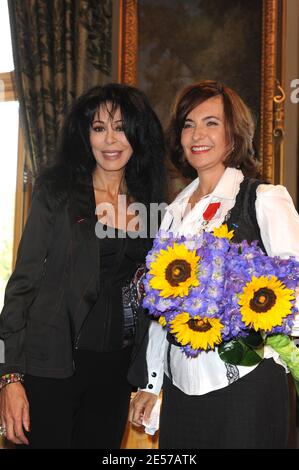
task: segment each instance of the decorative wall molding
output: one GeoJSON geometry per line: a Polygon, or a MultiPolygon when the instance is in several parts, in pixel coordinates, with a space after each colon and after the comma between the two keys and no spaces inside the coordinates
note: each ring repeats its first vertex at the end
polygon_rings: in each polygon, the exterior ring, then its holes
{"type": "Polygon", "coordinates": [[[120,50],[121,64],[121,74],[120,72],[121,82],[130,85],[136,85],[137,81],[137,61],[138,39],[137,9],[137,0],[122,0],[121,3],[121,44],[120,50]]]}
{"type": "Polygon", "coordinates": [[[274,178],[275,182],[282,184],[284,183],[284,150],[285,128],[285,107],[286,95],[284,90],[280,84],[278,79],[276,84],[277,94],[273,98],[274,105],[273,126],[274,148],[274,166],[276,170],[274,178]]]}
{"type": "MultiPolygon", "coordinates": [[[[283,150],[284,128],[284,92],[278,79],[282,71],[278,69],[284,61],[278,64],[278,47],[281,47],[282,38],[279,37],[279,22],[284,20],[278,14],[278,0],[263,0],[263,31],[262,58],[261,103],[260,126],[260,146],[259,150],[262,161],[262,166],[263,178],[273,183],[283,183],[283,150]]],[[[284,51],[281,49],[281,57],[284,51]]]]}

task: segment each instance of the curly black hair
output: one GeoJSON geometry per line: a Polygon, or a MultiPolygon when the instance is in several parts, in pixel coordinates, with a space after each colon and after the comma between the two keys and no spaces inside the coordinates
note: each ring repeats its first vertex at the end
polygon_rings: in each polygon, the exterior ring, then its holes
{"type": "Polygon", "coordinates": [[[38,181],[43,183],[51,181],[56,194],[66,194],[76,184],[91,181],[91,176],[96,166],[96,162],[90,145],[89,134],[92,121],[100,106],[109,104],[109,112],[113,115],[116,109],[120,109],[123,121],[125,134],[134,152],[125,169],[125,181],[128,194],[134,200],[148,205],[152,202],[164,202],[166,189],[165,150],[164,137],[162,127],[145,94],[136,88],[128,85],[112,83],[91,88],[77,99],[73,104],[63,126],[54,160],[54,165],[42,171],[39,176],[38,181]]]}

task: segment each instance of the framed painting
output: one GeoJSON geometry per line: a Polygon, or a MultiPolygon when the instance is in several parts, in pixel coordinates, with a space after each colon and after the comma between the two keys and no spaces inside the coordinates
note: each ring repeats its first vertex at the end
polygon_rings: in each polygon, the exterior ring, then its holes
{"type": "Polygon", "coordinates": [[[211,0],[121,0],[120,4],[121,18],[121,45],[119,69],[119,77],[122,82],[136,85],[145,91],[164,125],[166,125],[174,96],[183,86],[201,79],[213,79],[218,80],[235,89],[243,98],[253,111],[257,124],[255,143],[263,164],[263,177],[271,182],[278,183],[283,181],[283,174],[284,88],[282,67],[283,59],[283,29],[285,0],[211,0]]]}

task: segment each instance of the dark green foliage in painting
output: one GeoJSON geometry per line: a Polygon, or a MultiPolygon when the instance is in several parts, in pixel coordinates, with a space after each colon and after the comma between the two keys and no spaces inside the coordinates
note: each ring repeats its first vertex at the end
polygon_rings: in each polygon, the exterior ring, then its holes
{"type": "Polygon", "coordinates": [[[203,79],[213,79],[221,81],[238,91],[252,109],[255,115],[258,116],[260,106],[262,22],[262,0],[185,0],[138,0],[139,26],[138,30],[139,38],[139,84],[144,91],[148,93],[151,101],[165,124],[167,122],[172,101],[178,90],[190,83],[203,79]]]}

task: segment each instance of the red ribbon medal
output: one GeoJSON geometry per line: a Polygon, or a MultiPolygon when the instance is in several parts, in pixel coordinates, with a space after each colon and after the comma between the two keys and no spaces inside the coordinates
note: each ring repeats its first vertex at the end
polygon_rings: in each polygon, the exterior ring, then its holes
{"type": "Polygon", "coordinates": [[[210,221],[215,215],[221,204],[220,202],[215,202],[217,203],[210,203],[207,208],[203,214],[203,217],[205,221],[210,221]]]}

